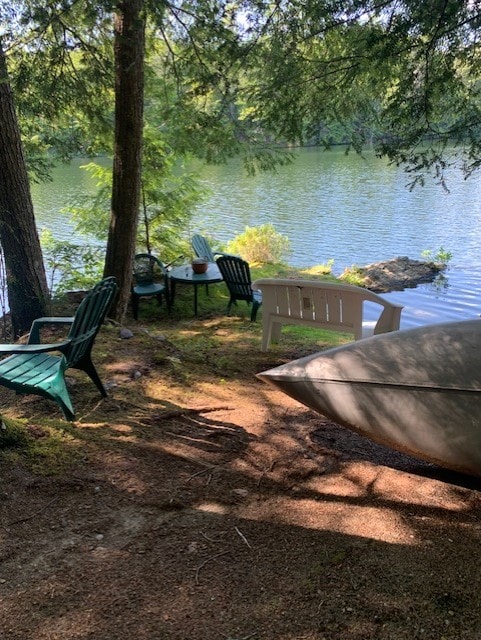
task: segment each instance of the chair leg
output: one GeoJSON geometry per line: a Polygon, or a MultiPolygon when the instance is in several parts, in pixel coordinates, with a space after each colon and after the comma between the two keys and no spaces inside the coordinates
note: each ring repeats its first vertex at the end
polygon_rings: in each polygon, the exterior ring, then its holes
{"type": "Polygon", "coordinates": [[[251,321],[255,321],[256,320],[257,312],[260,306],[259,302],[255,301],[253,301],[251,313],[251,321]]]}
{"type": "Polygon", "coordinates": [[[55,401],[60,407],[64,416],[67,421],[75,421],[75,414],[66,383],[64,375],[64,370],[58,372],[56,378],[48,390],[43,389],[44,393],[40,392],[39,395],[44,395],[55,401]]]}
{"type": "Polygon", "coordinates": [[[138,315],[139,301],[138,296],[134,295],[133,294],[131,298],[132,302],[132,311],[134,319],[136,320],[138,319],[138,315]]]}
{"type": "Polygon", "coordinates": [[[237,302],[235,298],[231,297],[228,304],[227,309],[227,314],[229,317],[231,310],[231,308],[233,304],[237,304],[237,302]]]}
{"type": "Polygon", "coordinates": [[[75,420],[75,414],[71,402],[66,402],[66,398],[62,398],[58,397],[60,398],[55,398],[55,400],[59,405],[66,420],[71,422],[75,420]]]}
{"type": "Polygon", "coordinates": [[[107,397],[107,392],[90,357],[86,357],[74,368],[84,371],[90,378],[94,383],[102,396],[107,397]]]}
{"type": "Polygon", "coordinates": [[[167,309],[168,314],[170,315],[172,311],[173,303],[172,292],[167,288],[165,292],[165,296],[167,309]]]}

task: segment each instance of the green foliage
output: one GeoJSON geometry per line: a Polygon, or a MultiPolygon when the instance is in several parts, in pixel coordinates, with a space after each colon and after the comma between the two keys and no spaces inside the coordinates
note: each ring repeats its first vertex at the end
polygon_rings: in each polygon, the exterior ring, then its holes
{"type": "Polygon", "coordinates": [[[69,204],[68,210],[66,209],[77,225],[76,230],[82,234],[96,238],[100,242],[105,243],[107,239],[110,216],[110,203],[112,180],[112,172],[111,167],[102,166],[94,162],[91,162],[80,167],[86,171],[96,180],[97,190],[95,196],[91,197],[80,196],[73,202],[69,204]]]}
{"type": "MultiPolygon", "coordinates": [[[[478,23],[476,4],[457,1],[444,5],[415,2],[383,4],[378,8],[364,0],[343,5],[297,0],[277,6],[248,2],[242,3],[199,2],[189,7],[147,2],[146,77],[143,173],[143,197],[139,213],[138,250],[151,250],[167,261],[186,251],[185,236],[195,205],[204,194],[195,176],[185,169],[191,156],[216,164],[240,153],[250,174],[291,161],[293,153],[280,145],[312,142],[326,146],[342,142],[358,150],[373,142],[378,153],[410,169],[413,184],[421,183],[430,167],[442,186],[446,169],[460,158],[467,176],[481,164],[481,137],[480,50],[476,47],[478,23]],[[446,146],[454,141],[457,146],[454,156],[446,158],[446,146]]],[[[31,0],[11,8],[4,2],[1,10],[9,27],[3,35],[31,174],[36,179],[47,178],[53,156],[66,158],[79,153],[112,152],[113,101],[112,6],[107,3],[75,2],[49,3],[31,0]]],[[[77,202],[73,212],[82,231],[105,243],[110,212],[110,170],[98,167],[99,193],[92,202],[77,202]]],[[[288,249],[267,236],[256,242],[246,242],[233,252],[261,261],[283,259],[288,249]]],[[[85,276],[85,262],[69,245],[65,252],[48,257],[55,270],[85,276]]],[[[445,264],[451,257],[448,251],[436,259],[445,264]]],[[[69,282],[67,273],[60,283],[69,282]]]]}
{"type": "Polygon", "coordinates": [[[185,159],[171,146],[170,137],[162,135],[154,128],[146,125],[144,136],[142,186],[142,199],[137,242],[140,249],[159,253],[163,262],[169,262],[180,254],[185,253],[186,247],[183,243],[184,230],[189,226],[195,207],[206,195],[206,191],[193,171],[187,169],[185,159]]]}
{"type": "Polygon", "coordinates": [[[250,115],[264,131],[271,131],[278,138],[301,144],[308,140],[328,145],[334,141],[345,142],[360,152],[365,144],[374,143],[378,153],[407,168],[412,175],[412,184],[422,183],[427,172],[431,171],[441,185],[445,184],[444,171],[457,159],[447,157],[447,144],[456,143],[456,155],[467,175],[481,165],[481,145],[480,52],[476,45],[479,27],[479,9],[471,3],[455,1],[446,5],[414,2],[398,3],[389,1],[377,7],[368,2],[347,3],[340,9],[338,4],[293,0],[271,16],[251,17],[252,43],[260,66],[246,72],[248,78],[246,92],[250,115]],[[262,38],[254,43],[259,23],[264,30],[262,38]]]}
{"type": "Polygon", "coordinates": [[[271,224],[266,224],[258,227],[246,227],[244,232],[229,242],[226,248],[227,252],[239,255],[248,262],[261,264],[270,263],[281,263],[286,261],[290,251],[290,243],[287,237],[277,232],[271,224]]]}
{"type": "Polygon", "coordinates": [[[4,36],[8,51],[10,79],[15,95],[29,169],[34,178],[43,180],[50,170],[52,161],[106,150],[110,144],[113,108],[113,71],[112,14],[99,3],[95,6],[84,0],[78,2],[46,3],[30,0],[17,6],[17,17],[12,21],[10,31],[4,36]]]}
{"type": "Polygon", "coordinates": [[[345,268],[343,272],[340,276],[341,280],[355,286],[364,286],[364,282],[365,278],[361,268],[357,265],[353,265],[350,267],[345,268]]]}
{"type": "Polygon", "coordinates": [[[421,257],[425,260],[432,262],[437,265],[442,265],[440,266],[446,267],[451,260],[453,256],[452,252],[447,250],[441,246],[435,254],[432,250],[425,250],[421,253],[421,257]]]}
{"type": "Polygon", "coordinates": [[[334,265],[334,259],[330,258],[325,264],[316,265],[303,270],[306,275],[321,275],[326,276],[332,274],[332,269],[334,265]]]}
{"type": "MultiPolygon", "coordinates": [[[[138,251],[152,252],[157,255],[165,262],[169,262],[179,255],[185,253],[187,248],[183,236],[192,216],[194,208],[205,193],[195,174],[184,169],[176,154],[160,136],[155,137],[155,132],[146,127],[141,199],[137,240],[138,251]]],[[[110,214],[110,199],[112,175],[110,168],[91,162],[82,167],[97,180],[98,190],[94,198],[80,198],[68,209],[77,224],[78,232],[95,237],[99,242],[106,243],[110,214]]]]}
{"type": "Polygon", "coordinates": [[[52,297],[58,296],[68,291],[82,289],[89,289],[102,278],[104,252],[103,248],[97,246],[79,245],[54,239],[50,231],[43,231],[41,241],[45,261],[50,278],[49,289],[52,297]]]}

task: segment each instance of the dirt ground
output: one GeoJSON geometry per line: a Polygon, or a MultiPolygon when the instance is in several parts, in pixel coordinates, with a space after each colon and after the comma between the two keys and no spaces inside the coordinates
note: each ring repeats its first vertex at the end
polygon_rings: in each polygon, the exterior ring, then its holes
{"type": "MultiPolygon", "coordinates": [[[[36,473],[20,462],[1,461],[0,512],[0,640],[369,640],[464,640],[481,639],[481,622],[478,555],[481,541],[481,480],[453,474],[374,445],[317,415],[257,379],[254,374],[294,355],[280,351],[249,357],[241,339],[234,348],[221,323],[212,322],[211,330],[220,347],[204,357],[202,372],[181,373],[183,352],[161,336],[148,340],[137,325],[131,340],[120,340],[111,332],[99,342],[97,358],[101,374],[110,387],[109,398],[99,401],[95,387],[80,374],[71,391],[79,421],[65,426],[66,446],[80,446],[81,455],[73,468],[51,476],[36,473]],[[238,349],[238,371],[227,371],[222,359],[223,350],[238,349]]],[[[43,398],[3,396],[0,411],[25,418],[32,438],[44,435],[39,418],[60,417],[57,408],[43,398]]]]}

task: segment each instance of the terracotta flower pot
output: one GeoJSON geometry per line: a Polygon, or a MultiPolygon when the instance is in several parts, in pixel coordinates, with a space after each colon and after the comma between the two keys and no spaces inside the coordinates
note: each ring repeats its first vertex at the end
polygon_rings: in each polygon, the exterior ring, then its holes
{"type": "Polygon", "coordinates": [[[192,263],[191,263],[193,271],[196,274],[202,274],[206,272],[208,267],[208,263],[205,259],[201,258],[199,258],[192,260],[192,263]]]}

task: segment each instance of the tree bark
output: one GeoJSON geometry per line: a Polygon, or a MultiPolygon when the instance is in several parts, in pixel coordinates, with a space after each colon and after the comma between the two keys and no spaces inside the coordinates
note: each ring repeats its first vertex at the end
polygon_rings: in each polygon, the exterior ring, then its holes
{"type": "Polygon", "coordinates": [[[35,318],[46,315],[48,306],[48,290],[44,264],[34,214],[29,181],[12,91],[9,81],[6,60],[0,37],[0,243],[3,250],[6,270],[8,295],[13,331],[15,337],[29,330],[31,323],[35,318]]]}
{"type": "Polygon", "coordinates": [[[145,41],[145,23],[143,15],[143,0],[127,0],[118,3],[115,21],[115,39],[114,43],[115,65],[115,121],[113,175],[110,222],[104,274],[116,276],[118,287],[118,292],[112,313],[117,321],[122,322],[129,302],[133,260],[135,253],[140,198],[142,135],[143,129],[144,71],[145,41]]]}

